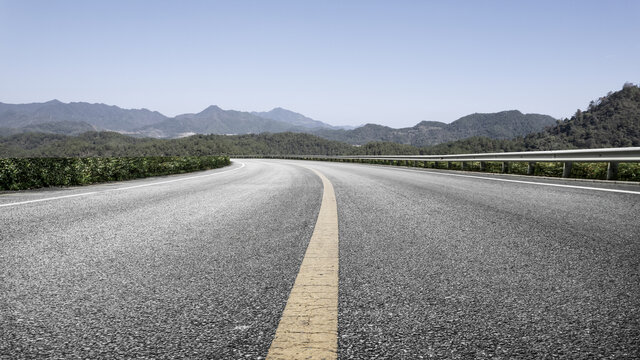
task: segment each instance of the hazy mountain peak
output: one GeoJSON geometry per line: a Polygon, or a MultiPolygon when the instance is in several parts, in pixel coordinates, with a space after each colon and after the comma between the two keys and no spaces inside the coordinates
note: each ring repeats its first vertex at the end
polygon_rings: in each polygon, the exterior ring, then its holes
{"type": "Polygon", "coordinates": [[[523,114],[517,110],[509,110],[496,113],[477,113],[465,116],[449,124],[433,121],[423,121],[412,127],[396,129],[376,124],[367,124],[354,130],[341,132],[331,131],[315,132],[320,136],[333,140],[362,145],[372,141],[386,141],[417,146],[427,146],[466,138],[474,136],[483,136],[496,139],[508,139],[543,130],[547,126],[555,124],[556,120],[550,116],[535,114],[523,114]]]}
{"type": "Polygon", "coordinates": [[[370,124],[351,130],[329,125],[281,107],[276,107],[267,112],[246,112],[222,109],[216,105],[211,105],[199,113],[179,115],[173,118],[169,118],[159,113],[146,110],[129,110],[110,105],[79,102],[66,104],[55,99],[45,103],[39,103],[15,105],[0,103],[0,128],[24,129],[29,128],[47,132],[62,133],[76,133],[85,129],[107,130],[152,137],[177,137],[187,134],[239,134],[288,131],[313,133],[329,139],[344,141],[354,144],[363,144],[369,141],[389,141],[420,146],[430,145],[472,136],[486,136],[491,138],[506,139],[542,130],[546,126],[555,124],[556,120],[546,115],[524,114],[517,110],[511,110],[490,114],[472,114],[461,118],[449,124],[432,121],[423,121],[410,128],[396,129],[381,125],[370,124]]]}
{"type": "Polygon", "coordinates": [[[215,105],[210,105],[205,109],[201,112],[219,111],[224,111],[219,106],[215,105]]]}
{"type": "Polygon", "coordinates": [[[46,132],[69,133],[75,132],[75,129],[91,128],[97,130],[123,131],[127,132],[140,127],[158,123],[165,120],[165,116],[159,113],[141,110],[129,110],[103,104],[93,104],[81,102],[64,103],[56,99],[43,103],[19,104],[7,104],[2,107],[7,110],[1,113],[0,120],[0,127],[13,128],[19,129],[44,124],[54,124],[47,126],[39,126],[38,128],[46,132]]]}
{"type": "Polygon", "coordinates": [[[306,129],[334,129],[338,127],[335,127],[317,120],[312,119],[303,115],[281,107],[277,107],[267,112],[253,112],[251,114],[264,118],[283,122],[306,129]]]}
{"type": "Polygon", "coordinates": [[[446,123],[435,121],[430,121],[424,120],[414,126],[416,128],[423,127],[436,128],[440,128],[445,127],[448,125],[446,123]]]}

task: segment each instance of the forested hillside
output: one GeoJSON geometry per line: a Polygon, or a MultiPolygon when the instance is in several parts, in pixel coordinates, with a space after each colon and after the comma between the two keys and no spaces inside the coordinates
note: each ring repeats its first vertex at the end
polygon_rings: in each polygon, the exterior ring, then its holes
{"type": "Polygon", "coordinates": [[[466,116],[450,124],[433,121],[424,121],[412,127],[397,129],[372,123],[356,129],[332,126],[285,109],[277,108],[267,112],[248,112],[222,109],[213,105],[196,114],[185,114],[169,117],[144,109],[124,109],[103,104],[77,103],[64,103],[54,100],[44,103],[18,104],[0,104],[0,136],[34,132],[68,135],[76,135],[89,131],[111,131],[138,137],[163,138],[178,138],[198,134],[218,134],[223,135],[292,132],[309,133],[330,140],[340,141],[355,145],[363,145],[369,142],[390,142],[418,146],[427,146],[474,136],[486,136],[490,138],[506,139],[542,130],[545,126],[554,124],[556,120],[547,115],[523,114],[518,111],[507,111],[489,114],[474,114],[466,116]]]}
{"type": "Polygon", "coordinates": [[[274,120],[290,124],[300,129],[301,133],[305,129],[318,129],[322,128],[329,129],[336,129],[343,128],[330,125],[310,118],[303,115],[283,108],[278,107],[266,112],[251,112],[251,114],[262,118],[274,120]]]}
{"type": "Polygon", "coordinates": [[[271,132],[283,132],[291,130],[292,125],[284,122],[262,118],[247,112],[236,111],[232,110],[224,110],[217,106],[213,105],[196,114],[184,114],[166,120],[160,123],[154,124],[137,130],[136,135],[141,136],[159,138],[175,138],[182,137],[186,135],[203,134],[241,134],[271,132]]]}
{"type": "Polygon", "coordinates": [[[279,108],[263,113],[253,113],[223,109],[213,105],[196,114],[184,114],[171,118],[154,111],[143,109],[123,109],[116,106],[80,102],[64,103],[56,100],[43,103],[17,104],[8,104],[0,103],[0,136],[12,135],[20,133],[37,132],[68,135],[75,135],[89,131],[111,131],[139,137],[168,138],[176,138],[196,134],[241,134],[271,132],[284,132],[288,131],[303,132],[311,127],[319,127],[334,128],[328,125],[288,110],[279,108]]]}
{"type": "Polygon", "coordinates": [[[373,141],[385,141],[411,145],[421,147],[434,145],[476,136],[482,136],[494,139],[509,139],[541,131],[547,127],[555,124],[557,120],[550,116],[537,114],[524,114],[519,111],[514,110],[495,113],[477,113],[465,116],[449,124],[435,121],[423,121],[412,127],[396,129],[385,126],[370,124],[351,130],[330,130],[324,129],[314,130],[312,133],[327,139],[345,142],[352,144],[363,144],[373,141]]]}
{"type": "Polygon", "coordinates": [[[452,142],[445,143],[422,149],[422,153],[429,154],[475,153],[490,152],[575,149],[640,146],[640,87],[627,82],[621,91],[612,92],[590,103],[586,111],[578,110],[572,118],[557,122],[555,126],[549,127],[543,131],[526,136],[508,140],[491,139],[484,137],[474,137],[452,142]]]}
{"type": "Polygon", "coordinates": [[[352,154],[419,154],[418,148],[399,144],[376,142],[359,147],[339,142],[326,140],[312,135],[299,133],[287,133],[227,136],[221,135],[198,135],[177,139],[165,139],[135,138],[113,132],[90,132],[77,136],[69,136],[50,134],[21,134],[0,138],[0,157],[73,157],[144,156],[231,155],[279,155],[296,154],[307,155],[318,154],[329,155],[352,154]]]}
{"type": "MultiPolygon", "coordinates": [[[[220,154],[237,155],[275,155],[298,154],[302,155],[411,154],[436,154],[469,153],[611,147],[640,146],[640,87],[626,83],[623,89],[609,94],[591,103],[586,111],[577,111],[574,117],[557,123],[541,132],[513,139],[491,139],[487,137],[476,137],[420,148],[414,146],[389,142],[373,141],[361,146],[355,146],[342,142],[332,141],[304,133],[288,133],[225,136],[221,135],[197,135],[176,139],[135,138],[113,132],[90,132],[75,136],[35,133],[24,133],[0,138],[0,157],[106,156],[214,155],[220,154]]],[[[384,126],[366,126],[360,131],[386,131],[384,126]]],[[[440,123],[422,122],[419,126],[437,128],[440,123]]]]}
{"type": "Polygon", "coordinates": [[[11,128],[16,132],[32,131],[37,130],[48,132],[70,134],[87,127],[93,130],[132,131],[137,128],[161,122],[168,118],[157,112],[144,109],[123,109],[116,106],[111,106],[103,104],[93,104],[82,102],[63,103],[57,100],[53,100],[45,103],[17,104],[8,104],[0,103],[0,135],[9,133],[11,128]]]}
{"type": "Polygon", "coordinates": [[[542,150],[578,148],[595,148],[640,146],[640,87],[627,82],[622,90],[610,93],[590,103],[587,111],[578,110],[574,116],[540,133],[530,135],[524,138],[524,148],[531,150],[537,149],[542,150]]]}

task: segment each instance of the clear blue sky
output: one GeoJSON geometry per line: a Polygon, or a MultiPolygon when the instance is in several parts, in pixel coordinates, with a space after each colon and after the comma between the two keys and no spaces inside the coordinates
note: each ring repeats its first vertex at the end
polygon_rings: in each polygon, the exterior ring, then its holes
{"type": "Polygon", "coordinates": [[[212,103],[229,110],[264,111],[281,106],[328,123],[355,125],[370,122],[397,127],[412,126],[423,119],[450,122],[469,113],[516,109],[564,118],[587,106],[589,101],[621,88],[625,81],[640,83],[640,0],[586,1],[346,1],[135,1],[54,1],[0,0],[0,102],[13,103],[41,102],[49,100],[98,102],[128,108],[149,108],[170,116],[200,111],[212,103]]]}

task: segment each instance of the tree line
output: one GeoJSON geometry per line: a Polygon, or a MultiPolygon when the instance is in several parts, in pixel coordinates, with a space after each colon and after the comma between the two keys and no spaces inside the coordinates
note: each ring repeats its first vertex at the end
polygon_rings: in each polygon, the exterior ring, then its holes
{"type": "Polygon", "coordinates": [[[197,156],[220,155],[383,155],[438,154],[473,153],[615,147],[640,146],[640,87],[626,83],[622,90],[610,93],[603,97],[591,102],[585,111],[578,110],[572,118],[562,120],[541,132],[504,140],[476,137],[430,146],[420,147],[390,142],[372,142],[359,146],[325,139],[305,133],[270,133],[228,136],[224,135],[197,135],[176,139],[137,138],[111,132],[89,132],[76,136],[72,136],[38,133],[29,133],[0,137],[0,157],[107,157],[140,156],[197,156]]]}

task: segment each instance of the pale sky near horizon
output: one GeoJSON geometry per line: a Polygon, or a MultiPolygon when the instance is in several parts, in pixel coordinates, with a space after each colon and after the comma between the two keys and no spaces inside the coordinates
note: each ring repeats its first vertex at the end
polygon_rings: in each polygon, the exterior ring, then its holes
{"type": "Polygon", "coordinates": [[[625,82],[640,83],[640,0],[590,1],[547,0],[525,1],[176,1],[56,1],[0,0],[0,103],[42,102],[55,99],[65,102],[81,101],[155,110],[168,116],[199,112],[210,105],[241,111],[266,111],[279,106],[334,125],[381,124],[394,127],[412,126],[423,120],[451,122],[466,114],[517,109],[526,113],[543,113],[559,118],[570,117],[578,108],[585,109],[590,101],[621,88],[625,82]]]}

